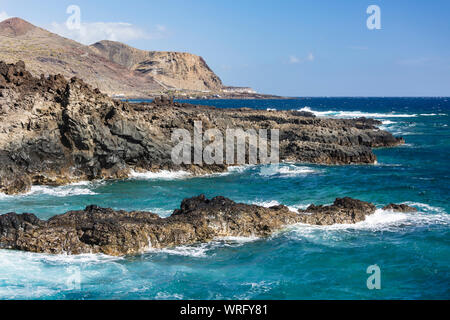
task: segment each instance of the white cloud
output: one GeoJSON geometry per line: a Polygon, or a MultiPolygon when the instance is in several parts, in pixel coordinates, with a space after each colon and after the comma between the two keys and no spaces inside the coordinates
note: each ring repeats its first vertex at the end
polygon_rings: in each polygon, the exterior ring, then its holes
{"type": "Polygon", "coordinates": [[[315,60],[315,55],[314,57],[313,53],[309,53],[305,58],[298,58],[297,56],[291,55],[289,58],[289,63],[292,64],[297,64],[305,62],[311,62],[315,60]]]}
{"type": "Polygon", "coordinates": [[[300,63],[300,59],[295,56],[290,56],[289,59],[289,63],[294,64],[300,63]]]}
{"type": "Polygon", "coordinates": [[[166,27],[161,25],[157,25],[154,32],[150,33],[143,30],[129,23],[117,22],[103,22],[81,23],[79,28],[71,28],[65,23],[59,23],[53,22],[50,28],[51,31],[64,37],[69,38],[87,45],[89,45],[102,40],[121,41],[122,42],[139,39],[159,39],[165,37],[167,33],[166,27]]]}
{"type": "Polygon", "coordinates": [[[4,11],[0,12],[0,22],[5,20],[9,18],[10,18],[8,14],[4,11]]]}

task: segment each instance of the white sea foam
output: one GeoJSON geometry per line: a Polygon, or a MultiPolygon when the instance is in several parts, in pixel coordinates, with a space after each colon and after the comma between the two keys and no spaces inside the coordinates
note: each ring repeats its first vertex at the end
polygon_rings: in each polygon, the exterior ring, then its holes
{"type": "Polygon", "coordinates": [[[443,208],[439,207],[432,206],[427,204],[417,202],[413,202],[409,201],[404,203],[410,206],[416,207],[420,210],[419,211],[427,213],[434,213],[445,214],[445,210],[443,208]]]}
{"type": "Polygon", "coordinates": [[[256,166],[257,165],[240,165],[236,166],[231,166],[227,168],[228,172],[233,173],[241,173],[256,166]]]}
{"type": "Polygon", "coordinates": [[[210,174],[203,175],[200,177],[215,177],[226,176],[237,173],[242,173],[247,170],[251,168],[257,166],[255,165],[240,165],[238,166],[231,166],[227,168],[227,171],[223,172],[210,173],[210,174]]]}
{"type": "Polygon", "coordinates": [[[250,204],[256,205],[262,207],[269,208],[271,207],[280,205],[280,203],[278,201],[274,200],[270,200],[266,201],[255,201],[250,204]]]}
{"type": "Polygon", "coordinates": [[[417,114],[400,114],[392,112],[393,113],[374,113],[358,111],[335,111],[337,110],[319,111],[313,110],[309,107],[304,107],[298,111],[303,111],[310,112],[320,117],[324,117],[347,118],[357,118],[361,117],[376,118],[408,118],[417,117],[417,114]]]}
{"type": "MultiPolygon", "coordinates": [[[[221,242],[225,242],[229,244],[229,243],[234,244],[243,244],[256,241],[260,239],[259,237],[253,236],[247,237],[233,236],[230,236],[226,237],[219,237],[215,238],[215,241],[221,242]]],[[[219,245],[221,244],[216,244],[219,245]]]]}
{"type": "Polygon", "coordinates": [[[55,187],[49,186],[32,186],[29,192],[24,194],[14,195],[7,195],[0,192],[0,200],[10,200],[19,197],[37,196],[42,195],[46,195],[56,197],[64,197],[86,195],[94,195],[98,194],[91,189],[97,185],[91,182],[79,182],[68,185],[55,187]]]}
{"type": "Polygon", "coordinates": [[[234,247],[239,247],[251,242],[259,240],[261,238],[254,236],[245,237],[233,236],[225,237],[218,237],[214,238],[214,241],[192,245],[179,246],[170,248],[157,249],[153,248],[150,248],[145,252],[155,254],[164,254],[197,258],[207,258],[208,256],[215,255],[208,253],[214,250],[219,248],[234,247]]]}
{"type": "Polygon", "coordinates": [[[419,211],[418,212],[408,213],[396,212],[388,210],[377,209],[375,213],[366,217],[364,221],[354,224],[337,224],[329,226],[321,226],[302,224],[297,224],[289,227],[287,231],[293,231],[301,236],[306,235],[311,235],[311,232],[325,231],[324,232],[344,230],[350,231],[355,230],[382,231],[394,231],[400,228],[419,226],[440,225],[450,225],[450,215],[446,213],[442,208],[434,207],[425,204],[408,202],[407,204],[418,207],[419,211]]]}
{"type": "Polygon", "coordinates": [[[279,165],[269,165],[261,166],[260,169],[259,175],[267,177],[271,176],[290,177],[305,176],[309,174],[318,173],[321,171],[319,170],[313,169],[309,167],[305,166],[298,166],[291,164],[283,164],[279,165]]]}
{"type": "Polygon", "coordinates": [[[118,268],[121,273],[128,272],[120,261],[124,258],[106,256],[98,254],[73,255],[54,255],[31,253],[7,250],[0,250],[0,284],[0,299],[35,299],[48,297],[52,297],[65,291],[71,291],[67,281],[73,270],[79,269],[83,278],[89,278],[96,275],[100,272],[95,270],[97,267],[104,267],[106,263],[110,267],[118,268]],[[92,265],[96,265],[91,269],[92,265]]]}
{"type": "Polygon", "coordinates": [[[163,253],[171,255],[184,256],[199,258],[203,258],[207,257],[207,252],[212,249],[211,244],[209,243],[203,243],[198,245],[186,246],[179,246],[171,248],[158,249],[150,248],[146,251],[149,253],[154,253],[156,254],[163,253]]]}
{"type": "Polygon", "coordinates": [[[79,255],[57,254],[59,255],[34,253],[10,250],[6,250],[0,249],[0,268],[11,266],[17,266],[27,264],[35,265],[40,263],[53,264],[59,264],[57,265],[65,264],[70,265],[77,264],[96,263],[100,264],[106,262],[112,262],[122,260],[124,259],[121,257],[116,257],[99,254],[83,254],[79,255]]]}
{"type": "Polygon", "coordinates": [[[177,293],[172,294],[167,292],[158,292],[155,298],[157,300],[183,300],[183,295],[181,294],[175,294],[177,293]]]}
{"type": "Polygon", "coordinates": [[[304,210],[310,206],[310,204],[298,204],[289,206],[288,207],[290,211],[295,212],[297,213],[299,209],[300,209],[304,210]]]}
{"type": "Polygon", "coordinates": [[[163,171],[155,172],[141,172],[131,171],[130,175],[131,179],[140,180],[170,180],[183,179],[193,175],[192,174],[188,172],[184,171],[173,171],[161,170],[163,171]]]}
{"type": "MultiPolygon", "coordinates": [[[[275,200],[269,200],[267,201],[257,201],[251,202],[251,204],[263,207],[268,208],[280,205],[280,202],[275,200]]],[[[286,207],[292,212],[298,213],[298,210],[301,209],[305,209],[310,205],[308,204],[294,204],[286,207]]]]}
{"type": "Polygon", "coordinates": [[[167,209],[161,208],[146,208],[141,210],[141,211],[150,212],[157,214],[162,217],[166,217],[170,216],[173,212],[174,210],[167,209]]]}
{"type": "Polygon", "coordinates": [[[31,191],[26,195],[48,195],[58,197],[76,196],[83,195],[95,195],[98,194],[88,188],[85,188],[74,185],[70,185],[66,186],[57,187],[39,186],[35,186],[31,187],[31,191]]]}

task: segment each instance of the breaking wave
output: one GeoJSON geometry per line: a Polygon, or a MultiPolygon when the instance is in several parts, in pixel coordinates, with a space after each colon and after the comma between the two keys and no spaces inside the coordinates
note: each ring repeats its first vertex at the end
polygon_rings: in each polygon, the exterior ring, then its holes
{"type": "Polygon", "coordinates": [[[445,212],[444,209],[420,203],[406,202],[405,204],[416,207],[420,210],[418,212],[408,213],[396,212],[388,210],[377,209],[375,213],[366,217],[365,221],[354,224],[337,224],[329,226],[318,226],[302,224],[295,225],[288,228],[290,230],[300,234],[314,230],[321,231],[346,230],[389,231],[395,231],[403,228],[420,226],[443,225],[450,226],[450,215],[445,212]]]}
{"type": "MultiPolygon", "coordinates": [[[[274,200],[271,200],[267,201],[255,201],[251,202],[251,204],[263,207],[268,208],[280,205],[281,203],[278,201],[274,200]]],[[[292,205],[289,205],[287,206],[290,211],[297,213],[299,209],[305,209],[311,204],[296,204],[292,205]]]]}
{"type": "Polygon", "coordinates": [[[161,170],[163,171],[155,172],[141,172],[131,171],[130,176],[131,179],[138,180],[170,180],[183,179],[192,176],[192,174],[186,171],[173,171],[161,170]]]}
{"type": "Polygon", "coordinates": [[[304,176],[310,174],[318,173],[322,171],[305,166],[299,166],[291,164],[283,164],[279,165],[269,165],[261,166],[259,174],[261,176],[271,177],[275,176],[282,177],[291,177],[304,176]]]}
{"type": "Polygon", "coordinates": [[[374,113],[358,111],[338,111],[334,110],[322,111],[317,111],[313,110],[309,107],[305,107],[299,110],[300,111],[310,112],[317,116],[322,117],[348,118],[358,118],[362,117],[373,118],[413,118],[418,116],[418,114],[401,114],[393,112],[389,113],[374,113]]]}
{"type": "Polygon", "coordinates": [[[80,182],[71,184],[68,185],[55,187],[47,186],[32,186],[30,191],[24,194],[16,195],[7,195],[0,192],[0,200],[5,200],[12,199],[18,197],[39,196],[44,195],[56,197],[66,197],[88,195],[96,195],[98,194],[91,189],[100,184],[97,182],[80,182]]]}
{"type": "Polygon", "coordinates": [[[249,237],[220,237],[216,238],[211,242],[192,245],[179,246],[171,248],[156,249],[152,248],[148,249],[145,253],[156,254],[165,254],[169,255],[189,257],[198,258],[206,258],[214,255],[214,250],[222,248],[231,247],[239,247],[244,245],[250,242],[256,241],[260,239],[259,237],[251,236],[249,237]]]}

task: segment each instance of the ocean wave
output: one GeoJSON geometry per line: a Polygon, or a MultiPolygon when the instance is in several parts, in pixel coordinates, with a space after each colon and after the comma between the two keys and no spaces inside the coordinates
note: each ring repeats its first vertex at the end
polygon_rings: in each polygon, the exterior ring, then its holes
{"type": "Polygon", "coordinates": [[[48,195],[58,197],[76,196],[83,195],[96,195],[97,193],[93,191],[88,188],[78,187],[81,185],[80,184],[72,185],[57,187],[39,186],[35,186],[31,187],[31,191],[26,195],[48,195]]]}
{"type": "Polygon", "coordinates": [[[244,172],[252,168],[256,167],[256,165],[239,165],[235,166],[231,166],[227,168],[227,171],[222,172],[218,172],[207,174],[200,176],[200,178],[207,177],[205,178],[212,177],[217,177],[226,176],[239,173],[239,174],[244,172]]]}
{"type": "Polygon", "coordinates": [[[290,165],[284,164],[278,165],[267,165],[261,166],[259,174],[260,176],[269,177],[275,176],[284,177],[292,177],[305,176],[309,174],[318,173],[321,171],[319,170],[313,169],[309,167],[305,166],[300,166],[289,164],[290,165]]]}
{"type": "Polygon", "coordinates": [[[419,116],[416,114],[400,114],[392,112],[393,113],[374,113],[358,111],[339,111],[333,110],[321,111],[317,111],[313,110],[309,107],[305,107],[299,110],[300,111],[311,112],[317,116],[322,117],[348,118],[358,118],[362,117],[371,118],[413,118],[419,116]]]}
{"type": "Polygon", "coordinates": [[[193,245],[175,246],[177,247],[159,249],[149,248],[145,253],[156,254],[163,254],[196,258],[206,258],[214,255],[213,251],[221,248],[234,247],[239,247],[252,242],[259,240],[261,238],[254,236],[245,237],[233,236],[229,236],[225,237],[216,237],[213,241],[206,243],[202,243],[193,245]]]}
{"type": "Polygon", "coordinates": [[[385,121],[383,121],[383,125],[379,126],[379,129],[391,132],[394,135],[398,135],[405,136],[414,134],[415,135],[422,134],[414,130],[414,129],[417,125],[416,123],[398,122],[389,122],[389,120],[385,121]]]}
{"type": "Polygon", "coordinates": [[[40,263],[60,265],[92,264],[101,264],[107,262],[113,262],[123,260],[123,257],[116,257],[100,254],[82,254],[78,255],[60,254],[51,254],[35,253],[20,251],[0,249],[0,269],[27,264],[35,265],[40,263]]]}
{"type": "Polygon", "coordinates": [[[148,172],[137,172],[133,170],[130,173],[130,178],[136,180],[174,180],[188,178],[186,177],[192,176],[192,174],[186,171],[171,171],[163,170],[156,172],[146,171],[148,172]]]}
{"type": "Polygon", "coordinates": [[[280,203],[278,201],[274,200],[270,200],[266,201],[257,201],[251,202],[251,204],[266,208],[268,208],[280,205],[280,203]]]}
{"type": "MultiPolygon", "coordinates": [[[[275,200],[269,200],[267,201],[255,201],[251,202],[251,204],[263,207],[268,208],[280,205],[281,203],[275,200]]],[[[311,204],[295,204],[293,205],[288,205],[287,208],[292,212],[298,213],[298,210],[301,209],[306,209],[311,204]]]]}
{"type": "Polygon", "coordinates": [[[420,211],[412,213],[408,213],[396,212],[388,210],[377,209],[375,213],[366,217],[364,221],[353,224],[338,224],[327,226],[321,226],[302,224],[297,224],[289,227],[286,229],[300,235],[307,235],[313,232],[348,231],[356,230],[375,231],[395,231],[400,228],[421,226],[440,225],[450,225],[450,215],[445,212],[442,208],[435,207],[428,205],[419,203],[407,202],[406,204],[417,207],[420,211]]]}
{"type": "Polygon", "coordinates": [[[286,206],[288,207],[290,211],[297,213],[299,209],[303,210],[307,209],[310,205],[311,204],[295,204],[297,205],[286,206]]]}
{"type": "Polygon", "coordinates": [[[404,204],[418,208],[420,212],[431,213],[447,214],[443,208],[429,205],[427,204],[417,202],[413,202],[409,201],[404,203],[404,204]]]}
{"type": "Polygon", "coordinates": [[[95,183],[86,181],[87,182],[79,182],[63,186],[54,187],[50,186],[40,186],[36,185],[31,187],[30,191],[24,194],[14,195],[7,195],[0,192],[0,200],[8,200],[13,199],[19,197],[24,197],[46,195],[56,197],[65,197],[87,195],[95,195],[99,194],[95,192],[91,189],[99,184],[95,183]]]}
{"type": "Polygon", "coordinates": [[[229,242],[238,243],[245,243],[257,241],[261,238],[253,236],[248,237],[236,236],[229,236],[227,237],[219,237],[214,239],[217,241],[229,242]]]}
{"type": "Polygon", "coordinates": [[[139,211],[149,212],[157,214],[162,217],[166,217],[171,216],[174,210],[173,209],[155,208],[146,208],[139,211]]]}
{"type": "Polygon", "coordinates": [[[159,254],[163,253],[164,254],[179,256],[182,256],[198,258],[204,258],[208,256],[207,253],[211,249],[211,245],[208,243],[203,243],[203,244],[188,246],[179,246],[171,248],[158,249],[150,248],[145,253],[159,254]]]}
{"type": "Polygon", "coordinates": [[[111,266],[122,274],[128,272],[120,261],[124,258],[116,257],[112,257],[99,254],[71,255],[58,255],[42,254],[8,250],[0,250],[0,289],[0,299],[39,299],[64,294],[63,291],[77,290],[71,287],[68,281],[73,273],[79,270],[83,278],[95,277],[99,272],[94,269],[104,267],[106,263],[111,272],[111,266]]]}
{"type": "Polygon", "coordinates": [[[231,166],[227,168],[227,173],[243,173],[243,172],[256,167],[258,165],[252,165],[249,164],[245,165],[231,166]]]}

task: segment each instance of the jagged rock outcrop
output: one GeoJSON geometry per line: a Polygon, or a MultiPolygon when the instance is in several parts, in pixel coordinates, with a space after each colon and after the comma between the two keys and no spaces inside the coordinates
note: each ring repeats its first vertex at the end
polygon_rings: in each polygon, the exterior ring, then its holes
{"type": "Polygon", "coordinates": [[[268,111],[245,109],[222,109],[179,103],[164,97],[156,99],[152,103],[132,104],[112,99],[77,78],[67,80],[61,75],[34,77],[27,71],[23,62],[13,65],[0,62],[0,160],[0,192],[11,194],[26,192],[32,184],[59,185],[83,180],[127,178],[132,171],[186,170],[196,174],[226,171],[226,164],[199,165],[183,164],[177,165],[172,162],[171,152],[175,144],[171,139],[174,129],[186,129],[193,137],[194,121],[202,121],[203,132],[209,129],[218,129],[225,138],[227,128],[255,129],[278,129],[280,133],[280,160],[328,164],[373,164],[377,159],[370,148],[403,144],[403,139],[394,137],[389,133],[378,129],[374,120],[362,118],[351,120],[325,119],[294,111],[268,111]]]}
{"type": "Polygon", "coordinates": [[[143,75],[150,76],[157,81],[167,89],[171,89],[201,91],[221,91],[223,86],[219,77],[211,70],[202,57],[190,53],[178,52],[147,51],[136,49],[119,42],[103,40],[94,44],[91,47],[96,53],[112,61],[125,67],[131,71],[135,71],[143,75]]]}
{"type": "Polygon", "coordinates": [[[417,208],[403,204],[395,204],[391,203],[383,208],[383,210],[385,210],[397,212],[401,212],[405,213],[416,212],[418,211],[417,208]]]}
{"type": "Polygon", "coordinates": [[[162,218],[153,213],[136,211],[130,212],[102,208],[95,206],[89,206],[83,211],[71,211],[44,221],[31,214],[20,214],[10,213],[0,216],[0,248],[20,250],[41,253],[62,254],[100,253],[117,256],[140,253],[151,248],[162,248],[193,244],[201,242],[209,242],[219,237],[240,236],[247,237],[251,236],[266,237],[288,225],[299,223],[326,225],[338,223],[356,223],[365,220],[365,217],[375,212],[375,206],[369,203],[347,198],[337,199],[332,206],[312,206],[298,214],[281,205],[268,208],[238,203],[223,197],[208,199],[203,196],[183,200],[180,209],[174,211],[170,217],[162,218]]]}

